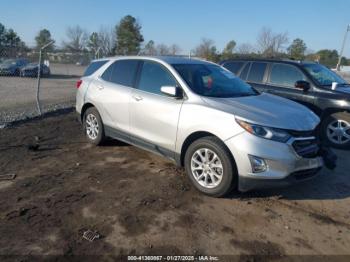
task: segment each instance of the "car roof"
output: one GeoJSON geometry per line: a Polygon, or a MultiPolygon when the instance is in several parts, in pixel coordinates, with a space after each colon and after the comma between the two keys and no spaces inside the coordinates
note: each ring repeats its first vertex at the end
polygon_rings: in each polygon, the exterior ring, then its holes
{"type": "Polygon", "coordinates": [[[115,56],[117,57],[101,58],[103,59],[94,60],[93,62],[110,60],[127,59],[133,59],[148,60],[159,61],[164,62],[171,65],[178,64],[214,64],[214,63],[196,58],[192,58],[177,56],[115,56]]]}
{"type": "Polygon", "coordinates": [[[282,63],[299,65],[310,64],[317,64],[316,62],[310,61],[295,60],[289,59],[275,59],[253,58],[234,58],[236,59],[232,59],[221,61],[220,64],[223,64],[229,62],[239,61],[243,61],[262,62],[277,62],[282,63]]]}

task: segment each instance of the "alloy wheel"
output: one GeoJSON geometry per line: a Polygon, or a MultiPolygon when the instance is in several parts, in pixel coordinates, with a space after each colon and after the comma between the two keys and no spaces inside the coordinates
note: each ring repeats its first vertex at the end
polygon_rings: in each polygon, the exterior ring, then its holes
{"type": "Polygon", "coordinates": [[[86,133],[89,138],[93,140],[95,140],[98,136],[99,130],[99,126],[98,121],[95,115],[91,114],[88,114],[86,118],[86,133]]]}
{"type": "Polygon", "coordinates": [[[195,179],[201,186],[209,189],[217,187],[221,183],[223,176],[223,165],[221,160],[217,154],[211,150],[207,148],[203,148],[196,150],[191,159],[191,168],[192,174],[195,179]]]}
{"type": "Polygon", "coordinates": [[[330,123],[327,127],[327,136],[329,140],[335,144],[342,145],[348,143],[350,140],[350,123],[344,120],[339,119],[330,123]]]}

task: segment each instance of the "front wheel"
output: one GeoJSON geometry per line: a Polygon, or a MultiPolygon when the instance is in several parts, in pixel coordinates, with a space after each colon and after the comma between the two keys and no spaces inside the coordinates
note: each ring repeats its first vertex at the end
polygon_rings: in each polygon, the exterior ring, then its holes
{"type": "Polygon", "coordinates": [[[343,149],[350,149],[350,114],[345,112],[338,112],[340,113],[335,113],[325,118],[322,125],[322,136],[326,143],[333,147],[343,149]]]}
{"type": "Polygon", "coordinates": [[[223,143],[218,139],[214,137],[206,137],[197,140],[190,145],[185,155],[185,170],[193,185],[201,192],[208,195],[216,197],[221,197],[227,194],[235,187],[237,179],[237,172],[232,158],[229,151],[223,143]]]}
{"type": "Polygon", "coordinates": [[[86,136],[89,142],[95,145],[100,145],[104,142],[105,138],[104,129],[101,117],[97,110],[96,109],[92,107],[93,108],[88,108],[84,114],[83,121],[83,125],[86,136]]]}

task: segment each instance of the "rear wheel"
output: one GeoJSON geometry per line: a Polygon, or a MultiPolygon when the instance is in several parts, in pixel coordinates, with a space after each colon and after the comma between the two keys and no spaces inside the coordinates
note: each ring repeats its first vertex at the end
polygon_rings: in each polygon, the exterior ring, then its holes
{"type": "Polygon", "coordinates": [[[185,170],[193,185],[201,192],[208,195],[218,197],[224,196],[232,190],[236,184],[237,178],[237,174],[235,166],[229,151],[223,143],[218,139],[214,137],[207,137],[194,141],[189,147],[185,155],[185,170]]]}
{"type": "Polygon", "coordinates": [[[323,121],[322,128],[322,136],[325,141],[331,146],[342,149],[346,149],[350,148],[350,114],[345,112],[341,112],[339,113],[335,113],[329,116],[323,121]]]}
{"type": "Polygon", "coordinates": [[[89,142],[95,145],[100,145],[104,142],[105,138],[104,129],[101,117],[96,108],[92,107],[87,109],[85,113],[84,112],[83,123],[84,131],[89,142]]]}

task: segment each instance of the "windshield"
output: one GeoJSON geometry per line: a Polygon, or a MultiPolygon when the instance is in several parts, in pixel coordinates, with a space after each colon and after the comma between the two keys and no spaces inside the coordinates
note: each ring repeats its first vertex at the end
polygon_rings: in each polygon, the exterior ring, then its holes
{"type": "Polygon", "coordinates": [[[176,70],[186,82],[193,92],[203,96],[216,97],[235,97],[257,95],[258,93],[257,91],[230,72],[217,65],[195,64],[175,64],[173,66],[176,70]]]}
{"type": "Polygon", "coordinates": [[[335,82],[341,85],[349,84],[347,82],[338,75],[326,67],[322,65],[318,64],[307,64],[303,66],[313,78],[322,86],[331,86],[333,82],[335,82]]]}

